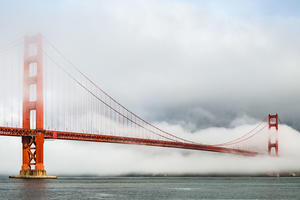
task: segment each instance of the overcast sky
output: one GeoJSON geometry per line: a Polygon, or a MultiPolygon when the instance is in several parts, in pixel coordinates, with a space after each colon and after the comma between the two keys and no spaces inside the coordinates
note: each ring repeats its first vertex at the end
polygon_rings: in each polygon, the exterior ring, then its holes
{"type": "Polygon", "coordinates": [[[279,113],[281,121],[300,131],[300,92],[300,2],[296,0],[244,0],[143,0],[137,1],[107,0],[53,0],[49,1],[29,0],[24,1],[8,0],[0,0],[0,49],[10,42],[27,34],[42,33],[53,43],[74,63],[106,91],[126,106],[144,118],[152,122],[183,126],[185,130],[194,132],[211,127],[225,127],[230,128],[264,119],[268,113],[279,113]]]}
{"type": "Polygon", "coordinates": [[[240,1],[236,0],[222,1],[218,0],[210,1],[169,1],[165,0],[155,1],[98,1],[94,0],[82,1],[56,1],[1,1],[0,12],[0,45],[26,34],[41,32],[53,42],[60,50],[103,88],[127,106],[149,120],[185,124],[190,130],[215,126],[229,126],[232,120],[246,116],[250,118],[263,119],[269,112],[273,113],[278,112],[282,121],[300,130],[300,109],[298,105],[300,98],[299,90],[300,74],[300,30],[299,1],[283,1],[259,0],[240,1]]]}

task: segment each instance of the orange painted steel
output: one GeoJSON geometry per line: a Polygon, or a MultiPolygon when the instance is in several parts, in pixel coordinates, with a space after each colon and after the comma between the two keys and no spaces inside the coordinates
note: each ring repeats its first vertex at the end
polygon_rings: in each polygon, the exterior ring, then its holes
{"type": "MultiPolygon", "coordinates": [[[[35,36],[29,37],[25,37],[24,50],[24,69],[23,92],[23,129],[28,130],[34,127],[31,127],[31,124],[35,124],[35,127],[38,130],[43,130],[44,119],[43,118],[44,114],[43,95],[43,64],[42,35],[39,34],[35,36]],[[31,122],[31,112],[35,110],[35,122],[31,122]],[[30,96],[36,93],[36,99],[31,98],[30,96]],[[30,88],[37,90],[35,91],[31,91],[30,88]]],[[[43,156],[44,136],[43,132],[39,132],[33,136],[22,136],[22,143],[23,151],[22,156],[23,160],[21,169],[20,174],[22,176],[39,175],[46,175],[46,173],[43,161],[43,156]],[[34,169],[31,167],[34,166],[34,169]]]]}
{"type": "Polygon", "coordinates": [[[0,127],[0,135],[11,136],[29,136],[34,137],[38,135],[39,133],[43,133],[46,139],[74,140],[80,141],[101,142],[110,143],[131,144],[152,146],[163,147],[176,148],[185,149],[206,151],[215,152],[229,153],[241,155],[246,156],[255,156],[260,154],[257,152],[243,150],[230,148],[218,147],[213,146],[209,145],[195,144],[190,143],[176,142],[159,140],[145,139],[129,137],[111,136],[106,135],[90,134],[79,133],[69,132],[49,131],[45,130],[29,130],[17,128],[0,127]]]}
{"type": "Polygon", "coordinates": [[[278,114],[273,115],[269,114],[268,117],[269,129],[274,128],[276,129],[276,132],[274,133],[270,133],[268,140],[268,151],[269,155],[273,155],[278,157],[279,155],[279,151],[278,134],[278,125],[279,121],[278,114]],[[275,152],[271,150],[274,149],[275,151],[275,152]],[[273,137],[273,141],[272,139],[273,137]],[[276,121],[273,121],[274,120],[276,121]]]}

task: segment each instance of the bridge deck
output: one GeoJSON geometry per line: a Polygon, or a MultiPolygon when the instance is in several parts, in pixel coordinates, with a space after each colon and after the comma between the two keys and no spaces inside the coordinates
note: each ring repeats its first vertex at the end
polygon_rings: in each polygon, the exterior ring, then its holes
{"type": "Polygon", "coordinates": [[[101,142],[110,143],[131,144],[153,146],[174,148],[196,150],[215,152],[218,152],[235,154],[247,156],[254,156],[258,155],[258,152],[237,149],[231,148],[220,147],[216,146],[199,144],[188,143],[167,141],[159,140],[145,139],[129,137],[112,136],[106,135],[90,134],[69,132],[65,132],[44,130],[28,130],[20,128],[0,127],[0,135],[7,136],[35,136],[39,132],[43,132],[46,140],[47,139],[74,140],[81,141],[101,142]]]}

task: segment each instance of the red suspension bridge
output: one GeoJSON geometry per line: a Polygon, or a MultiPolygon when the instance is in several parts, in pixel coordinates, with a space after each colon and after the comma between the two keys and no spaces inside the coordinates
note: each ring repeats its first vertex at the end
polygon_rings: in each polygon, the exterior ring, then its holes
{"type": "Polygon", "coordinates": [[[5,49],[0,50],[0,70],[1,74],[0,89],[0,136],[20,136],[22,140],[22,165],[19,177],[46,177],[46,172],[44,164],[44,140],[51,139],[131,144],[175,148],[216,152],[229,153],[247,156],[254,156],[267,153],[278,156],[278,126],[279,122],[278,115],[270,115],[250,131],[230,140],[216,144],[204,144],[191,136],[174,134],[161,129],[132,112],[113,98],[103,90],[69,60],[46,38],[40,35],[22,38],[12,43],[5,49]],[[247,143],[257,137],[263,137],[263,147],[253,146],[247,147],[247,143]]]}

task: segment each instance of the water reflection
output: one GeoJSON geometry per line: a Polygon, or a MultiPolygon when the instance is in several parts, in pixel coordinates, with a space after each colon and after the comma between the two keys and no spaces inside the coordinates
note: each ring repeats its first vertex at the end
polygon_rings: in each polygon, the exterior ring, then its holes
{"type": "Polygon", "coordinates": [[[21,179],[17,182],[20,182],[17,184],[18,198],[16,199],[25,200],[34,199],[45,200],[49,198],[47,198],[48,192],[48,184],[47,180],[39,179],[21,179]]]}
{"type": "Polygon", "coordinates": [[[16,179],[0,178],[0,200],[5,199],[37,200],[52,199],[66,200],[73,199],[106,199],[111,200],[116,199],[143,200],[162,199],[166,200],[183,199],[195,200],[202,199],[295,199],[299,199],[300,193],[300,178],[295,177],[291,178],[257,177],[168,177],[125,177],[123,178],[62,178],[58,180],[22,180],[16,179]]]}

